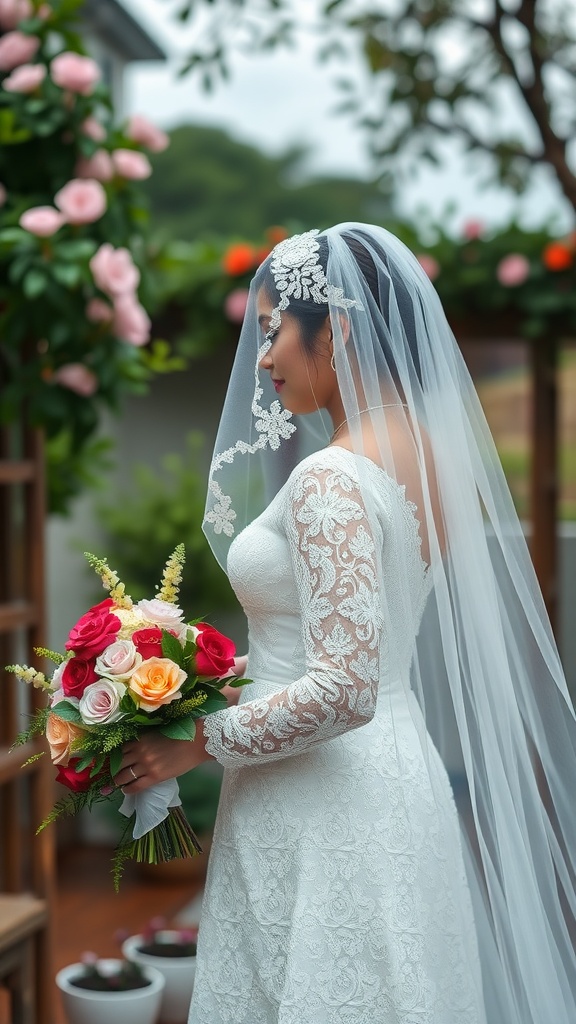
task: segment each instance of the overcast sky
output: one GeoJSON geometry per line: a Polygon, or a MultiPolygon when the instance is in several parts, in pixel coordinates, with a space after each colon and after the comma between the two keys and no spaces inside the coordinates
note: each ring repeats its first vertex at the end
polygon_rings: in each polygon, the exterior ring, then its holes
{"type": "MultiPolygon", "coordinates": [[[[370,175],[371,168],[363,135],[346,116],[332,114],[339,96],[331,82],[335,71],[315,64],[313,41],[304,39],[296,52],[279,51],[268,57],[235,58],[231,83],[220,86],[212,96],[205,93],[192,75],[179,80],[175,75],[192,37],[191,30],[170,17],[181,5],[181,0],[121,0],[171,57],[167,64],[135,63],[128,72],[126,101],[128,112],[143,112],[165,128],[184,123],[210,123],[224,128],[237,138],[254,144],[273,154],[296,142],[312,146],[311,169],[334,174],[370,175]]],[[[534,186],[520,200],[496,188],[481,191],[478,186],[479,174],[472,173],[453,145],[447,144],[441,169],[422,168],[414,182],[403,181],[397,197],[400,211],[414,221],[425,208],[436,220],[442,219],[454,233],[469,218],[479,219],[491,227],[505,224],[515,212],[526,226],[542,225],[554,217],[559,231],[573,227],[573,214],[549,172],[542,172],[534,186]],[[448,214],[448,203],[455,203],[455,212],[448,214]]]]}

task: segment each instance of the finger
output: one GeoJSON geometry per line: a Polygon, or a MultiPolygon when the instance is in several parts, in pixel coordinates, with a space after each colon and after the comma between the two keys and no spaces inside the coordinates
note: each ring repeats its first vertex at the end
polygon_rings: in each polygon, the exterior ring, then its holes
{"type": "Polygon", "coordinates": [[[143,772],[134,764],[129,765],[123,765],[118,772],[113,778],[115,785],[120,788],[124,788],[128,787],[135,782],[142,776],[143,772]]]}

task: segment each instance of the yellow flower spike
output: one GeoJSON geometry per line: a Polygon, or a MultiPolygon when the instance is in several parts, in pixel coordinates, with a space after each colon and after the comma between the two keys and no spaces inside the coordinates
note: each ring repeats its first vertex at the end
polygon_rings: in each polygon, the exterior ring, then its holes
{"type": "Polygon", "coordinates": [[[58,666],[68,659],[65,656],[59,653],[43,647],[34,647],[34,651],[39,657],[49,659],[58,666]]]}
{"type": "Polygon", "coordinates": [[[125,585],[120,581],[117,573],[110,568],[106,559],[100,559],[88,552],[84,552],[86,558],[89,564],[101,578],[104,589],[108,590],[116,606],[120,608],[131,608],[133,604],[131,597],[125,593],[125,585]]]}
{"type": "Polygon", "coordinates": [[[179,543],[169,558],[164,569],[160,589],[157,595],[158,598],[168,603],[175,604],[177,603],[179,588],[182,578],[182,572],[185,559],[185,548],[183,543],[179,543]]]}
{"type": "Polygon", "coordinates": [[[51,685],[43,673],[36,670],[36,668],[14,664],[6,667],[6,671],[13,673],[19,679],[28,684],[32,684],[33,687],[39,689],[50,689],[51,685]]]}

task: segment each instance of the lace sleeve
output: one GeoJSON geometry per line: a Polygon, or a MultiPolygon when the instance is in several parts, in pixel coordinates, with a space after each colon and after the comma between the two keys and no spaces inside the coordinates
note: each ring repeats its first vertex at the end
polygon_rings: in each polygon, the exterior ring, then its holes
{"type": "Polygon", "coordinates": [[[311,468],[296,475],[288,489],[285,522],[299,598],[306,658],[306,674],[278,693],[209,715],[204,721],[207,751],[224,765],[269,761],[300,753],[310,746],[367,723],[374,713],[379,672],[379,660],[382,626],[373,540],[357,482],[341,471],[311,468]]]}

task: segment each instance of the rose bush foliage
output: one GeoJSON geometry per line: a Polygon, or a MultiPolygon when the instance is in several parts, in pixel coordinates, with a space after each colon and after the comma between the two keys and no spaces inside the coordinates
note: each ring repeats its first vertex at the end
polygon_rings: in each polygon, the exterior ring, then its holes
{"type": "Polygon", "coordinates": [[[74,22],[82,0],[57,0],[49,5],[33,0],[0,4],[0,152],[0,424],[17,420],[25,406],[27,420],[44,428],[48,443],[50,507],[63,512],[70,498],[82,488],[103,444],[92,439],[104,407],[116,408],[126,392],[141,393],[152,373],[183,365],[171,359],[166,346],[146,347],[151,335],[150,311],[153,290],[146,241],[148,215],[139,184],[151,171],[148,154],[166,147],[168,137],[140,116],[121,126],[115,124],[109,91],[102,82],[98,65],[84,53],[74,22]]]}

